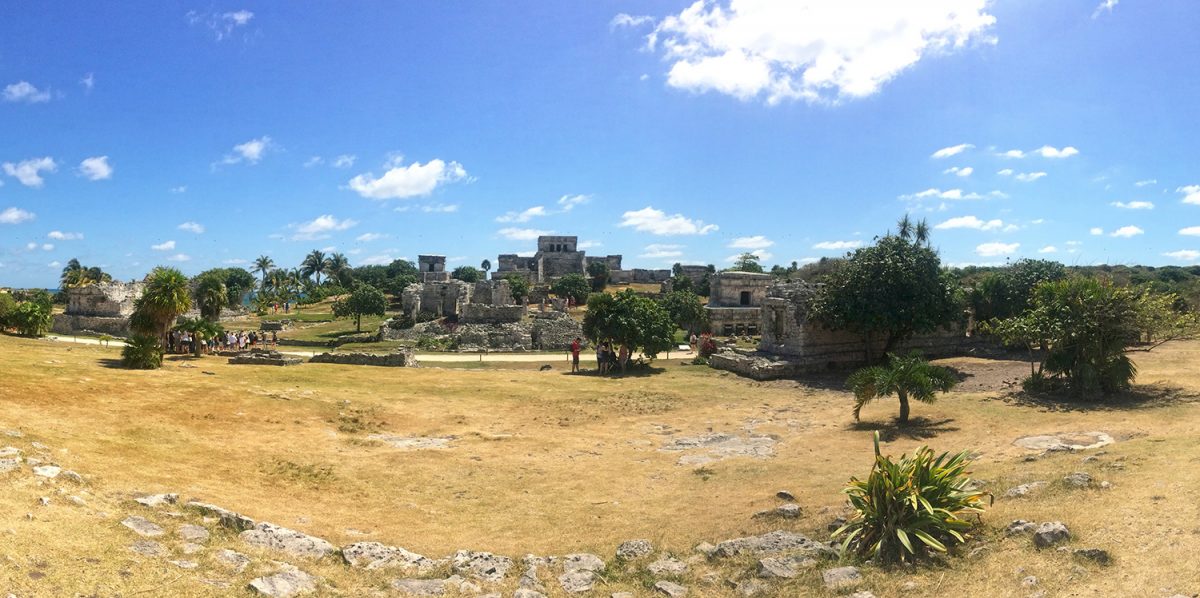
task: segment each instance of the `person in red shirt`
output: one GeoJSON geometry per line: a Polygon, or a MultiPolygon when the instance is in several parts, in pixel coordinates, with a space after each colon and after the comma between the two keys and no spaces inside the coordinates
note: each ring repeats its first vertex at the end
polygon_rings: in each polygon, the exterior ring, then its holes
{"type": "Polygon", "coordinates": [[[570,347],[572,358],[572,365],[571,372],[575,373],[579,371],[579,362],[581,347],[581,339],[576,336],[570,347]]]}

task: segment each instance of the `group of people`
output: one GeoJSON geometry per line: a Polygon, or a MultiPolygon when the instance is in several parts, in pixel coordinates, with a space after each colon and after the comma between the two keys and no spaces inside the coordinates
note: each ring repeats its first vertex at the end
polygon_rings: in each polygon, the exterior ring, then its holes
{"type": "MultiPolygon", "coordinates": [[[[630,357],[629,349],[622,344],[616,352],[608,341],[603,341],[596,346],[596,352],[597,372],[602,375],[610,373],[619,368],[621,372],[624,372],[630,357]]],[[[571,371],[574,373],[579,371],[579,361],[582,348],[582,340],[577,336],[570,345],[571,359],[571,371]]]]}
{"type": "Polygon", "coordinates": [[[168,337],[168,353],[196,353],[196,343],[199,343],[200,352],[205,353],[227,350],[242,351],[256,347],[261,344],[277,345],[277,337],[275,332],[271,332],[269,339],[264,333],[252,330],[227,331],[208,339],[199,338],[191,332],[180,330],[172,330],[168,337]]]}

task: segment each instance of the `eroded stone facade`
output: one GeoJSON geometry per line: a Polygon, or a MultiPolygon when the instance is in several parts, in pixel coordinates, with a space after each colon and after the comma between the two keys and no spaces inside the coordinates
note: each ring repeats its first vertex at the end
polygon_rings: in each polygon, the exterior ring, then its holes
{"type": "Polygon", "coordinates": [[[129,335],[129,317],[134,309],[134,303],[144,290],[144,282],[109,282],[66,289],[67,299],[67,307],[63,314],[54,316],[51,328],[53,332],[61,334],[93,333],[124,337],[129,335]]]}
{"type": "Polygon", "coordinates": [[[537,243],[537,252],[530,257],[513,254],[502,254],[498,256],[498,269],[492,275],[492,279],[499,279],[514,275],[522,276],[531,282],[538,283],[550,282],[568,274],[586,275],[587,264],[597,261],[605,262],[611,272],[621,271],[622,255],[612,255],[596,257],[588,257],[584,251],[578,250],[578,236],[540,236],[537,243]]]}
{"type": "Polygon", "coordinates": [[[402,292],[401,303],[403,312],[413,320],[447,317],[456,318],[461,322],[499,323],[519,321],[525,315],[525,306],[516,304],[513,298],[509,283],[505,280],[480,281],[475,283],[468,283],[457,280],[447,280],[442,282],[432,281],[410,285],[402,292]]]}
{"type": "Polygon", "coordinates": [[[706,311],[709,317],[710,329],[714,335],[725,336],[758,335],[761,329],[761,308],[772,280],[771,276],[767,274],[746,272],[721,272],[710,276],[710,295],[706,311]]]}

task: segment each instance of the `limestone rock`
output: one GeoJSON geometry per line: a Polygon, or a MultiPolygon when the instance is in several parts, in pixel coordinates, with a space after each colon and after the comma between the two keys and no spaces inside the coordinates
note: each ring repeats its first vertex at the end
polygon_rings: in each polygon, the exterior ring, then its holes
{"type": "Polygon", "coordinates": [[[649,555],[653,551],[653,547],[650,541],[643,539],[637,539],[624,541],[618,547],[615,555],[619,558],[628,560],[643,557],[649,555]]]}
{"type": "Polygon", "coordinates": [[[776,492],[775,496],[781,500],[789,502],[793,502],[796,500],[794,495],[790,492],[786,490],[781,490],[776,492]]]}
{"type": "Polygon", "coordinates": [[[181,551],[187,555],[191,555],[203,551],[205,547],[199,544],[188,542],[186,542],[181,545],[181,551]]]}
{"type": "Polygon", "coordinates": [[[195,561],[189,560],[168,560],[168,564],[169,563],[183,569],[189,570],[198,568],[200,564],[195,561]]]}
{"type": "Polygon", "coordinates": [[[563,574],[558,578],[560,585],[565,592],[570,593],[578,593],[589,592],[594,588],[595,578],[595,573],[587,570],[573,570],[563,574]]]}
{"type": "Polygon", "coordinates": [[[718,557],[730,557],[742,554],[767,555],[787,552],[800,554],[811,557],[832,556],[836,555],[836,551],[829,546],[812,540],[798,533],[786,531],[774,531],[758,536],[746,537],[729,540],[719,543],[714,551],[714,555],[718,557]]]}
{"type": "Polygon", "coordinates": [[[456,573],[470,576],[487,581],[498,581],[504,578],[513,565],[513,561],[510,558],[486,552],[479,552],[460,550],[454,554],[451,560],[452,570],[456,573]]]}
{"type": "Polygon", "coordinates": [[[1033,539],[1035,545],[1039,548],[1046,548],[1070,539],[1070,534],[1067,526],[1060,522],[1045,522],[1038,526],[1034,533],[1033,539]]]}
{"type": "Polygon", "coordinates": [[[129,547],[131,551],[144,556],[155,557],[159,557],[166,556],[167,551],[160,543],[150,540],[138,540],[129,547]]]}
{"type": "Polygon", "coordinates": [[[513,593],[513,598],[547,598],[544,594],[538,591],[526,588],[519,588],[513,593]]]}
{"type": "Polygon", "coordinates": [[[692,549],[696,552],[706,557],[710,557],[713,556],[717,547],[707,542],[703,542],[697,545],[692,549]]]}
{"type": "Polygon", "coordinates": [[[440,596],[445,594],[445,580],[429,579],[396,579],[391,582],[391,587],[401,593],[406,595],[417,596],[440,596]]]}
{"type": "Polygon", "coordinates": [[[1088,549],[1078,549],[1072,552],[1075,558],[1083,560],[1091,561],[1102,566],[1107,566],[1111,564],[1112,558],[1108,552],[1101,549],[1092,548],[1088,549]]]}
{"type": "Polygon", "coordinates": [[[611,594],[610,598],[635,598],[633,593],[629,592],[622,591],[620,592],[615,592],[611,594]]]}
{"type": "Polygon", "coordinates": [[[596,572],[605,569],[605,562],[599,556],[588,553],[567,554],[563,559],[563,567],[566,572],[580,570],[596,572]]]}
{"type": "Polygon", "coordinates": [[[153,537],[162,536],[165,532],[161,527],[140,516],[130,516],[123,520],[121,524],[144,537],[153,537]]]}
{"type": "Polygon", "coordinates": [[[74,471],[70,470],[64,470],[61,474],[63,478],[73,483],[78,484],[84,484],[87,482],[82,475],[74,471]]]}
{"type": "Polygon", "coordinates": [[[21,450],[15,447],[8,446],[6,447],[0,448],[0,458],[6,458],[17,457],[21,456],[22,452],[21,450]]]}
{"type": "Polygon", "coordinates": [[[1087,488],[1091,486],[1092,482],[1092,476],[1085,472],[1074,472],[1064,477],[1064,482],[1068,487],[1079,488],[1087,488]]]}
{"type": "Polygon", "coordinates": [[[293,530],[269,523],[264,522],[259,524],[253,529],[244,531],[239,535],[244,542],[253,546],[278,550],[297,557],[320,558],[330,555],[335,551],[335,547],[325,540],[293,530]]]}
{"type": "Polygon", "coordinates": [[[1004,497],[1009,498],[1019,498],[1027,496],[1031,493],[1045,486],[1047,482],[1041,481],[1036,481],[1017,486],[1008,490],[1004,493],[1004,497]]]}
{"type": "Polygon", "coordinates": [[[207,541],[210,537],[210,532],[205,528],[201,526],[192,524],[183,524],[178,530],[178,534],[183,540],[194,543],[202,543],[207,541]]]}
{"type": "Polygon", "coordinates": [[[377,542],[359,542],[342,547],[342,555],[347,564],[352,567],[372,570],[395,567],[423,571],[430,569],[435,565],[434,561],[424,556],[408,551],[403,548],[390,546],[377,542]]]}
{"type": "Polygon", "coordinates": [[[1033,533],[1037,528],[1037,524],[1029,521],[1017,519],[1011,522],[1007,525],[1005,530],[1007,535],[1021,535],[1033,533]]]}
{"type": "Polygon", "coordinates": [[[849,596],[849,598],[877,598],[872,592],[863,590],[865,591],[859,591],[854,593],[849,596]]]}
{"type": "Polygon", "coordinates": [[[799,575],[800,570],[816,566],[817,560],[808,557],[791,556],[793,557],[768,557],[759,560],[757,575],[763,578],[770,578],[791,579],[799,575]]]}
{"type": "Polygon", "coordinates": [[[240,573],[249,565],[251,561],[249,557],[241,553],[227,549],[222,549],[216,556],[217,560],[226,565],[236,573],[240,573]]]}
{"type": "Polygon", "coordinates": [[[316,578],[305,572],[293,567],[289,567],[282,571],[269,576],[256,578],[248,584],[248,588],[256,593],[273,598],[288,598],[304,594],[316,592],[316,578]]]}
{"type": "Polygon", "coordinates": [[[832,590],[850,589],[858,585],[862,582],[862,575],[857,567],[850,566],[827,569],[822,572],[822,577],[825,587],[832,590]]]}
{"type": "Polygon", "coordinates": [[[225,527],[238,531],[249,530],[255,527],[255,521],[250,518],[218,506],[193,500],[188,502],[185,506],[197,510],[202,514],[219,518],[220,524],[225,527]]]}
{"type": "Polygon", "coordinates": [[[654,586],[659,592],[668,596],[671,598],[682,598],[688,594],[688,588],[676,583],[664,580],[656,582],[654,586]]]}
{"type": "Polygon", "coordinates": [[[21,467],[23,459],[20,457],[13,457],[9,458],[0,458],[0,473],[5,473],[13,471],[21,467]]]}
{"type": "Polygon", "coordinates": [[[178,499],[178,494],[166,493],[168,494],[155,494],[134,498],[135,502],[147,507],[155,508],[166,505],[173,505],[177,503],[178,499]]]}
{"type": "Polygon", "coordinates": [[[681,575],[689,569],[687,564],[672,557],[663,557],[648,565],[647,569],[655,576],[674,575],[681,575]]]}
{"type": "Polygon", "coordinates": [[[60,467],[53,465],[40,465],[33,468],[33,473],[38,476],[50,479],[56,478],[60,474],[62,470],[60,467]]]}

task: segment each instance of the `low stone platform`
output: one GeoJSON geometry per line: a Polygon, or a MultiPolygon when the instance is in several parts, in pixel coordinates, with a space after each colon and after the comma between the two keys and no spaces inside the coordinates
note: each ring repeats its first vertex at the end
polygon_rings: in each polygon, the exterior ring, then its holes
{"type": "Polygon", "coordinates": [[[409,349],[400,349],[387,354],[375,354],[354,352],[350,353],[323,353],[312,357],[309,363],[326,363],[350,365],[361,365],[391,367],[419,367],[414,352],[409,349]]]}
{"type": "Polygon", "coordinates": [[[299,358],[295,357],[286,356],[277,351],[260,349],[254,349],[229,359],[229,364],[262,365],[288,366],[301,364],[303,360],[299,358]]]}
{"type": "Polygon", "coordinates": [[[818,369],[799,360],[792,360],[782,357],[764,353],[749,353],[730,350],[726,350],[715,353],[708,358],[709,364],[712,368],[728,371],[760,381],[770,380],[793,377],[818,369]]]}

